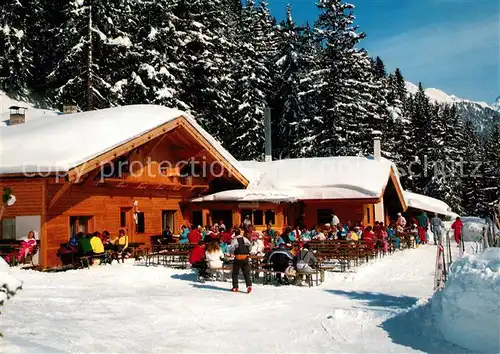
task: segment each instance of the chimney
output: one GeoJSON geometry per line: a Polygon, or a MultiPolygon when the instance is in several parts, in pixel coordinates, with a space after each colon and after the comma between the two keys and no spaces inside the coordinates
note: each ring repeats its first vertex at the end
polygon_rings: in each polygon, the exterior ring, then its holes
{"type": "Polygon", "coordinates": [[[377,130],[373,131],[372,131],[374,146],[373,156],[376,161],[380,161],[381,159],[381,140],[382,132],[377,130]]]}
{"type": "Polygon", "coordinates": [[[265,135],[265,162],[269,162],[272,161],[272,141],[271,132],[272,134],[271,127],[271,110],[268,106],[264,109],[264,113],[265,135]]]}
{"type": "Polygon", "coordinates": [[[66,114],[72,114],[77,112],[77,105],[73,103],[68,103],[63,105],[63,113],[66,114]]]}
{"type": "Polygon", "coordinates": [[[25,113],[27,109],[26,107],[12,106],[8,108],[11,110],[10,111],[10,115],[9,124],[12,125],[22,124],[25,123],[25,113]]]}

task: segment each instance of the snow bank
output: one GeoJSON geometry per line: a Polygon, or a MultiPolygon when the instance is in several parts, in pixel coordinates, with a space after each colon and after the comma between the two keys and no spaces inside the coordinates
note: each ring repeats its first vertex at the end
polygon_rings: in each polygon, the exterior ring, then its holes
{"type": "Polygon", "coordinates": [[[499,300],[500,288],[500,248],[490,248],[481,254],[474,256],[467,256],[456,261],[452,266],[452,271],[445,288],[432,299],[432,310],[436,324],[445,339],[454,344],[475,352],[488,353],[500,353],[500,304],[499,300]]]}
{"type": "Polygon", "coordinates": [[[462,236],[465,242],[473,242],[480,241],[483,236],[484,229],[486,226],[486,220],[476,217],[462,217],[461,219],[464,225],[462,231],[462,236]]]}
{"type": "Polygon", "coordinates": [[[10,274],[10,268],[8,264],[4,260],[4,259],[0,257],[0,306],[3,305],[4,301],[8,299],[9,297],[14,295],[22,286],[22,282],[10,274]]]}

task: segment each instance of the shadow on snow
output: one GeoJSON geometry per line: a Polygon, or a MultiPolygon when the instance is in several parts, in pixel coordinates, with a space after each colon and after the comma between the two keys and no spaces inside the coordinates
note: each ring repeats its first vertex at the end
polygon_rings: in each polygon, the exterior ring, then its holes
{"type": "Polygon", "coordinates": [[[402,296],[396,296],[379,293],[360,291],[327,290],[324,291],[335,295],[344,296],[349,298],[353,300],[358,300],[366,302],[367,306],[380,307],[384,307],[392,309],[405,309],[411,307],[416,304],[418,299],[414,297],[402,296]]]}
{"type": "Polygon", "coordinates": [[[428,353],[452,354],[465,353],[471,353],[465,349],[454,345],[444,340],[439,330],[434,323],[432,315],[431,302],[424,305],[417,306],[388,319],[381,323],[380,327],[386,331],[390,339],[395,343],[428,353]]]}

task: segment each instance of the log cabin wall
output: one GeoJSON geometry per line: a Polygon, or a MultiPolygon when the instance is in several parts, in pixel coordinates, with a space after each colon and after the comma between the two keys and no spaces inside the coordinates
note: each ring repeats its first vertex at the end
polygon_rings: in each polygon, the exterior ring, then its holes
{"type": "MultiPolygon", "coordinates": [[[[162,230],[162,211],[173,211],[174,232],[184,223],[180,205],[183,198],[181,193],[129,188],[71,186],[47,213],[46,229],[48,242],[47,247],[47,265],[51,266],[59,263],[56,253],[61,243],[67,242],[70,236],[70,217],[88,217],[88,232],[108,230],[114,237],[120,228],[126,229],[130,242],[145,242],[149,247],[150,235],[161,234],[162,230]],[[135,225],[131,219],[131,214],[134,209],[134,201],[138,202],[137,211],[144,213],[144,232],[135,233],[135,225]],[[121,213],[124,209],[128,212],[126,221],[128,228],[121,225],[121,213]]],[[[61,187],[60,185],[48,185],[48,191],[49,201],[61,187]]]]}
{"type": "Polygon", "coordinates": [[[0,181],[0,192],[3,193],[4,187],[8,187],[12,190],[12,194],[16,197],[16,203],[12,206],[5,208],[3,218],[9,218],[17,216],[41,215],[43,211],[43,193],[44,179],[9,179],[0,180],[0,181]]]}

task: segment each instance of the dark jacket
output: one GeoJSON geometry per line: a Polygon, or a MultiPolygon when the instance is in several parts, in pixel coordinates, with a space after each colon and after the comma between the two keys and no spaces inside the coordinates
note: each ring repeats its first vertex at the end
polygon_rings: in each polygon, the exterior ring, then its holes
{"type": "Polygon", "coordinates": [[[288,250],[283,248],[279,248],[271,253],[269,257],[269,262],[273,263],[272,264],[273,270],[278,271],[284,272],[288,266],[292,265],[293,261],[293,255],[288,250]]]}

